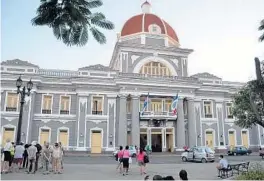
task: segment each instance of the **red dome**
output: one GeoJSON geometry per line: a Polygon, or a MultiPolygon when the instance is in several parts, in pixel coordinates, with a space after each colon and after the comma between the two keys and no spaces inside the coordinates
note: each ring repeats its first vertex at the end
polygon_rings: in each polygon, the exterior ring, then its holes
{"type": "Polygon", "coordinates": [[[171,26],[166,22],[157,16],[153,14],[141,14],[133,17],[128,20],[123,27],[122,31],[121,32],[121,36],[126,36],[136,34],[136,33],[149,32],[149,26],[155,24],[159,26],[161,30],[161,34],[165,34],[179,43],[179,40],[175,32],[171,26]]]}

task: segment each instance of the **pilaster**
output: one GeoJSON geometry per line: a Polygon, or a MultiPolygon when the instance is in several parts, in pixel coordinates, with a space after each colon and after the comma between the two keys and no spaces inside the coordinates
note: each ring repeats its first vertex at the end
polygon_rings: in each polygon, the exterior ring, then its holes
{"type": "Polygon", "coordinates": [[[189,143],[189,147],[197,146],[197,133],[196,128],[195,111],[194,100],[190,98],[188,98],[188,109],[187,107],[188,111],[187,110],[188,114],[188,131],[189,143]]]}
{"type": "Polygon", "coordinates": [[[131,122],[132,126],[132,131],[131,129],[132,137],[132,145],[135,145],[140,146],[140,128],[139,111],[139,96],[137,95],[132,95],[132,124],[131,122]]]}
{"type": "Polygon", "coordinates": [[[180,98],[177,105],[177,150],[183,150],[183,148],[185,145],[185,130],[184,113],[183,104],[183,100],[184,99],[180,98]]]}
{"type": "Polygon", "coordinates": [[[86,137],[85,129],[86,123],[85,123],[86,121],[87,108],[88,102],[88,94],[82,95],[84,94],[79,94],[78,97],[78,118],[77,133],[76,138],[77,136],[77,150],[83,151],[87,149],[85,147],[86,137]]]}
{"type": "Polygon", "coordinates": [[[119,95],[120,99],[119,97],[120,105],[119,114],[119,118],[118,135],[118,142],[119,146],[126,146],[127,142],[127,112],[126,105],[127,99],[127,95],[123,94],[119,95]]]}
{"type": "Polygon", "coordinates": [[[108,101],[107,110],[108,108],[108,114],[107,131],[107,146],[109,151],[113,151],[116,146],[115,142],[116,138],[115,136],[116,116],[116,95],[107,95],[108,101]]]}

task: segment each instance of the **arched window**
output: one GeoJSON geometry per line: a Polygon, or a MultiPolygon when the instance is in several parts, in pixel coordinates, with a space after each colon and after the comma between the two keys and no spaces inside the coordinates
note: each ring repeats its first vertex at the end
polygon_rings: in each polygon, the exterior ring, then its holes
{"type": "Polygon", "coordinates": [[[140,74],[159,75],[162,76],[170,76],[172,75],[168,67],[163,64],[159,62],[150,62],[146,64],[141,67],[140,74]]]}

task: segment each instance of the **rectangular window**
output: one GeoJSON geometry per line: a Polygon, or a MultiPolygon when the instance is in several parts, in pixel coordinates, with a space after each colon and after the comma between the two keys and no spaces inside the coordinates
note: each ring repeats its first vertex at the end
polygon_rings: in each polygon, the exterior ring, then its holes
{"type": "Polygon", "coordinates": [[[51,114],[52,106],[52,96],[50,95],[45,95],[43,96],[42,109],[42,114],[51,114]]]}
{"type": "Polygon", "coordinates": [[[18,108],[19,97],[17,93],[8,93],[7,96],[6,111],[9,112],[15,112],[19,109],[18,108]]]}
{"type": "Polygon", "coordinates": [[[70,112],[70,97],[68,96],[61,96],[60,107],[60,114],[69,114],[70,112]]]}
{"type": "Polygon", "coordinates": [[[226,115],[228,119],[233,119],[232,105],[232,103],[226,103],[226,112],[227,114],[226,115]]]}
{"type": "Polygon", "coordinates": [[[212,102],[210,101],[204,101],[204,110],[205,118],[212,118],[212,102]]]}
{"type": "Polygon", "coordinates": [[[164,109],[165,112],[171,112],[172,111],[171,108],[172,100],[165,100],[165,104],[164,109]]]}
{"type": "Polygon", "coordinates": [[[93,97],[92,112],[93,115],[102,115],[103,107],[103,98],[101,97],[95,97],[97,96],[93,97]]]}
{"type": "Polygon", "coordinates": [[[156,112],[162,112],[162,101],[160,100],[151,100],[151,111],[156,112]]]}

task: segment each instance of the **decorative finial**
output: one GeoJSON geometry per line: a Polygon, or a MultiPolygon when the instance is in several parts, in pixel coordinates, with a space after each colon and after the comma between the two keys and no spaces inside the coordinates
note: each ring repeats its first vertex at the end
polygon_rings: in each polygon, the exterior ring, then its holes
{"type": "Polygon", "coordinates": [[[147,0],[142,4],[141,9],[142,7],[142,12],[145,13],[151,13],[151,4],[147,1],[149,0],[147,0]]]}

